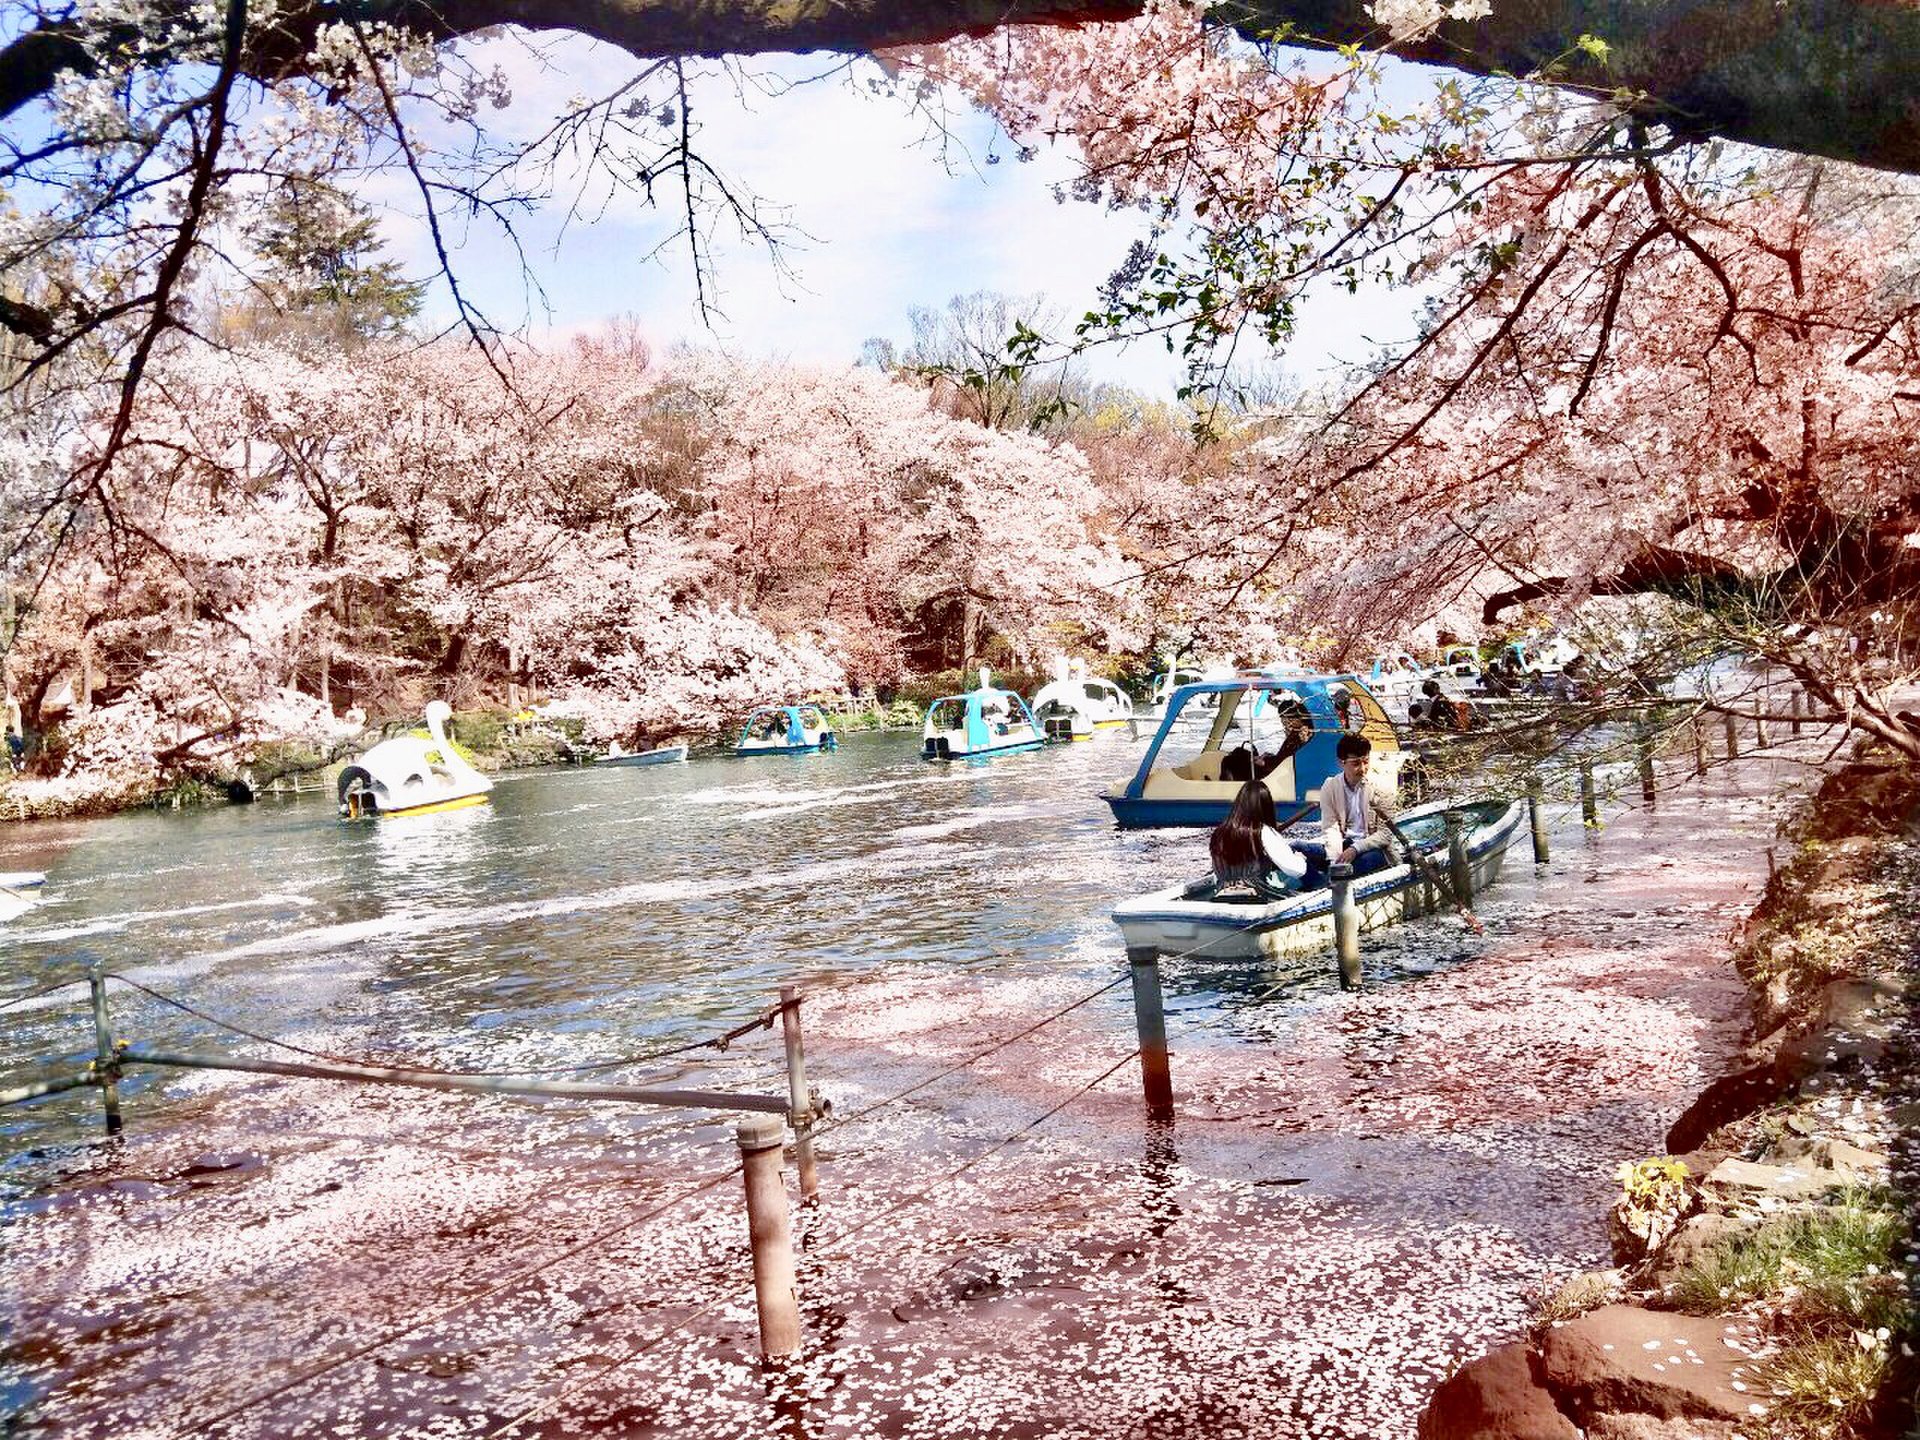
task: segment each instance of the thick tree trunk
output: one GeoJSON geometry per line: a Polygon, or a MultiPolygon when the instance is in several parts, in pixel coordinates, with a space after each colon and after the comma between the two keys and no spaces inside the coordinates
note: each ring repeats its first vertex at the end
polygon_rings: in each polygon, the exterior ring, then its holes
{"type": "MultiPolygon", "coordinates": [[[[1538,74],[1597,94],[1646,94],[1642,114],[1690,136],[1722,138],[1920,174],[1920,6],[1884,0],[1649,0],[1629,6],[1594,0],[1492,0],[1493,14],[1481,21],[1444,23],[1434,38],[1402,48],[1407,57],[1478,74],[1538,74]],[[1604,61],[1579,48],[1587,34],[1607,43],[1604,61]]],[[[318,24],[359,17],[447,37],[502,24],[584,33],[645,57],[820,49],[855,52],[982,32],[1007,23],[1069,23],[1124,18],[1140,11],[1135,0],[583,0],[288,0],[247,57],[248,73],[269,77],[299,68],[318,24]]],[[[1251,35],[1286,30],[1312,41],[1377,43],[1382,37],[1363,0],[1230,0],[1214,13],[1251,35]]],[[[0,117],[42,96],[62,68],[85,72],[94,63],[70,24],[54,21],[24,32],[0,50],[0,117]]]]}

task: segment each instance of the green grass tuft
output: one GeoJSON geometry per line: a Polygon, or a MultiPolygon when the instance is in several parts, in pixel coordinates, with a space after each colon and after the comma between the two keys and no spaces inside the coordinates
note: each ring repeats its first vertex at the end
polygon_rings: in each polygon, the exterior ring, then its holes
{"type": "Polygon", "coordinates": [[[1836,1440],[1858,1434],[1871,1415],[1878,1395],[1890,1377],[1891,1361],[1886,1343],[1863,1344],[1852,1334],[1805,1339],[1762,1362],[1754,1369],[1754,1390],[1768,1406],[1764,1434],[1774,1440],[1789,1434],[1809,1440],[1836,1440]]]}
{"type": "Polygon", "coordinates": [[[1715,1313],[1760,1300],[1788,1301],[1797,1317],[1816,1328],[1902,1329],[1909,1309],[1903,1285],[1892,1277],[1904,1222],[1871,1192],[1850,1191],[1835,1204],[1782,1217],[1751,1232],[1725,1240],[1675,1279],[1671,1295],[1678,1308],[1694,1313],[1715,1313]]]}

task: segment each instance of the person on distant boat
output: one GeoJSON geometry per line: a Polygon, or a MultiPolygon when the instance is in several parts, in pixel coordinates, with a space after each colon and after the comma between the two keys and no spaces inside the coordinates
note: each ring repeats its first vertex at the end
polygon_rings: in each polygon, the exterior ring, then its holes
{"type": "Polygon", "coordinates": [[[1339,730],[1343,734],[1358,734],[1365,723],[1365,717],[1350,691],[1342,688],[1333,690],[1332,699],[1339,730]]]}
{"type": "Polygon", "coordinates": [[[22,769],[25,753],[25,737],[20,704],[10,690],[6,695],[4,704],[6,741],[9,767],[16,774],[22,769]]]}
{"type": "Polygon", "coordinates": [[[1328,862],[1351,865],[1355,876],[1386,868],[1390,861],[1391,832],[1387,825],[1394,812],[1390,802],[1376,794],[1367,776],[1373,746],[1363,735],[1342,735],[1335,749],[1341,770],[1325,782],[1318,793],[1328,862]],[[1372,824],[1376,816],[1382,821],[1377,828],[1372,824]]]}
{"type": "Polygon", "coordinates": [[[1409,724],[1416,729],[1454,730],[1460,727],[1453,703],[1443,693],[1439,681],[1430,679],[1423,683],[1422,692],[1409,706],[1409,724]]]}
{"type": "Polygon", "coordinates": [[[1244,884],[1261,894],[1276,897],[1302,889],[1309,873],[1309,860],[1279,833],[1273,797],[1267,786],[1255,780],[1242,784],[1227,817],[1213,831],[1209,844],[1216,886],[1244,884]]]}

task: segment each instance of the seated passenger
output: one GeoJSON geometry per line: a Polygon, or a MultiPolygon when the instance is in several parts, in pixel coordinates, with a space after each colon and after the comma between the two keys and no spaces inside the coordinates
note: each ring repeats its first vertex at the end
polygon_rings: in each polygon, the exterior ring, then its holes
{"type": "Polygon", "coordinates": [[[1387,823],[1395,812],[1385,797],[1375,794],[1367,775],[1373,745],[1362,735],[1342,735],[1335,752],[1342,769],[1323,784],[1318,795],[1328,864],[1350,864],[1356,876],[1387,868],[1391,860],[1392,833],[1387,823]]]}
{"type": "Polygon", "coordinates": [[[1457,728],[1453,707],[1443,694],[1438,681],[1429,679],[1422,685],[1422,694],[1409,707],[1409,721],[1414,728],[1451,730],[1457,728]]]}
{"type": "Polygon", "coordinates": [[[1245,884],[1259,894],[1277,897],[1301,888],[1308,875],[1308,860],[1278,832],[1273,797],[1265,785],[1252,780],[1242,785],[1227,816],[1213,831],[1209,844],[1216,885],[1245,884]]]}

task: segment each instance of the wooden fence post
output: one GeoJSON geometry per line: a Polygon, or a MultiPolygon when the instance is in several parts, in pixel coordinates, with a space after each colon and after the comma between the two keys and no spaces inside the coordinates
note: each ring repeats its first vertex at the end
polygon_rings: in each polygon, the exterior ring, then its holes
{"type": "Polygon", "coordinates": [[[811,1133],[813,1122],[810,1093],[807,1085],[800,1012],[800,996],[797,986],[784,986],[780,989],[782,1028],[789,1085],[790,1120],[795,1136],[795,1156],[801,1196],[809,1201],[818,1197],[818,1180],[816,1160],[811,1133]]]}
{"type": "Polygon", "coordinates": [[[1347,990],[1359,989],[1362,979],[1359,947],[1359,915],[1351,894],[1352,866],[1335,863],[1329,870],[1334,937],[1342,987],[1347,990]]]}
{"type": "Polygon", "coordinates": [[[1172,1097],[1170,1068],[1157,949],[1148,947],[1130,947],[1128,952],[1145,1098],[1150,1116],[1155,1119],[1172,1119],[1172,1097]]]}
{"type": "Polygon", "coordinates": [[[1593,764],[1590,758],[1582,757],[1579,763],[1579,783],[1583,823],[1590,828],[1598,828],[1597,802],[1593,764]]]}
{"type": "Polygon", "coordinates": [[[96,1046],[95,1070],[99,1078],[105,1117],[106,1132],[110,1135],[119,1134],[122,1129],[117,1083],[120,1073],[119,1058],[115,1050],[105,990],[106,976],[98,963],[90,966],[88,973],[96,1046]]]}
{"type": "Polygon", "coordinates": [[[1534,772],[1527,780],[1526,790],[1535,863],[1540,866],[1549,862],[1548,838],[1543,811],[1543,783],[1538,774],[1534,772]]]}
{"type": "Polygon", "coordinates": [[[783,1358],[799,1353],[802,1336],[798,1305],[788,1207],[781,1174],[781,1157],[785,1125],[777,1116],[755,1116],[737,1123],[736,1138],[742,1161],[762,1355],[768,1358],[783,1358]]]}

